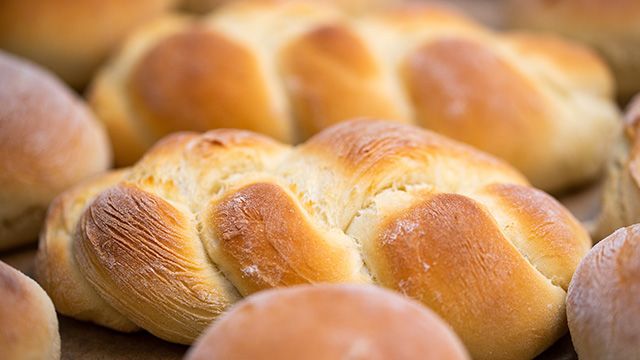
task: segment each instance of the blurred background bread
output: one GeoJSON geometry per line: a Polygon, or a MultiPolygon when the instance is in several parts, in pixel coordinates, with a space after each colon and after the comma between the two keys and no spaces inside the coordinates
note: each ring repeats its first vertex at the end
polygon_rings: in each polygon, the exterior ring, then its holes
{"type": "Polygon", "coordinates": [[[0,170],[0,246],[1,250],[36,240],[42,224],[47,206],[56,195],[80,180],[105,170],[109,167],[111,160],[111,150],[103,125],[96,120],[87,106],[61,82],[51,74],[37,66],[8,54],[0,52],[0,170]]]}
{"type": "MultiPolygon", "coordinates": [[[[383,8],[406,1],[402,0],[316,0],[314,1],[330,3],[337,6],[350,13],[354,14],[371,11],[378,9],[383,8]]],[[[206,13],[214,10],[218,7],[233,2],[242,1],[244,0],[182,0],[181,4],[181,8],[190,11],[198,13],[206,13]]]]}
{"type": "MultiPolygon", "coordinates": [[[[165,340],[189,345],[211,322],[242,297],[266,289],[312,283],[374,283],[401,292],[431,308],[453,327],[475,359],[534,358],[566,332],[565,292],[576,265],[591,246],[590,238],[577,220],[551,196],[530,187],[526,179],[509,165],[475,149],[417,127],[385,121],[361,120],[336,124],[294,148],[253,132],[230,129],[213,130],[204,134],[176,133],[158,143],[116,183],[96,181],[82,185],[61,196],[52,207],[38,257],[38,274],[48,274],[69,266],[88,286],[88,292],[64,292],[64,282],[44,282],[55,303],[83,304],[83,318],[115,329],[104,310],[109,309],[112,321],[123,318],[165,340]]],[[[58,308],[62,313],[77,316],[66,307],[58,308]]]]}
{"type": "Polygon", "coordinates": [[[459,360],[470,359],[459,339],[439,317],[427,308],[396,293],[372,286],[342,285],[309,285],[283,289],[264,291],[245,299],[230,310],[203,333],[186,356],[186,360],[247,359],[336,359],[404,359],[459,360]]]}
{"type": "Polygon", "coordinates": [[[145,26],[128,38],[121,51],[99,72],[89,95],[93,109],[106,125],[114,142],[117,165],[133,164],[155,140],[173,131],[236,127],[261,132],[287,142],[299,143],[324,127],[349,118],[367,116],[418,124],[487,151],[512,163],[538,187],[556,192],[585,182],[599,175],[619,126],[619,115],[612,98],[613,82],[605,65],[588,49],[554,38],[529,35],[497,34],[456,13],[436,7],[412,6],[354,18],[318,2],[233,2],[200,21],[178,16],[161,18],[145,26]]]}
{"type": "Polygon", "coordinates": [[[115,49],[124,36],[136,27],[166,11],[178,1],[176,0],[36,0],[31,1],[15,0],[1,0],[0,5],[0,48],[27,58],[51,70],[73,87],[79,89],[83,88],[92,77],[96,69],[115,49]]]}
{"type": "Polygon", "coordinates": [[[5,360],[56,360],[60,358],[60,338],[56,313],[54,307],[46,293],[36,282],[17,270],[0,261],[0,357],[5,360]]]}
{"type": "Polygon", "coordinates": [[[557,33],[592,46],[600,52],[611,66],[616,79],[617,94],[625,101],[640,90],[640,1],[636,0],[562,0],[558,1],[540,0],[509,0],[510,4],[509,17],[508,21],[513,25],[522,28],[557,33]]]}
{"type": "Polygon", "coordinates": [[[602,208],[594,230],[594,240],[599,240],[611,234],[614,230],[640,222],[640,96],[636,96],[628,106],[625,118],[625,131],[618,140],[614,151],[607,167],[606,179],[602,195],[602,208]]]}
{"type": "Polygon", "coordinates": [[[581,360],[637,359],[640,355],[640,225],[636,224],[629,227],[620,229],[597,244],[581,262],[571,282],[567,300],[567,314],[571,336],[576,352],[581,360]]]}

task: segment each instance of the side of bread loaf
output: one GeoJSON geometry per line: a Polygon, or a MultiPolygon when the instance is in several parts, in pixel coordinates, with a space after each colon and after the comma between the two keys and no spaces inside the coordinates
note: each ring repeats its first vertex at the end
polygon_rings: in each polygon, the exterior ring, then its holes
{"type": "Polygon", "coordinates": [[[449,10],[422,6],[404,7],[359,17],[350,17],[318,2],[253,1],[230,4],[200,21],[168,16],[144,27],[130,37],[119,54],[97,76],[90,95],[92,106],[107,126],[115,143],[116,163],[133,164],[154,141],[172,131],[235,127],[261,132],[286,142],[299,142],[326,127],[349,118],[365,116],[417,124],[462,141],[503,158],[523,172],[537,186],[547,190],[558,190],[589,180],[599,173],[618,126],[618,113],[612,101],[612,81],[606,66],[589,50],[554,38],[515,34],[497,34],[449,10]]]}
{"type": "Polygon", "coordinates": [[[568,291],[567,310],[568,322],[574,347],[580,359],[595,360],[633,359],[640,356],[640,227],[638,224],[618,230],[597,244],[582,261],[577,269],[568,291]]]}
{"type": "Polygon", "coordinates": [[[36,240],[49,202],[59,193],[79,181],[108,168],[111,162],[111,151],[106,132],[101,123],[96,120],[88,107],[69,89],[51,74],[38,67],[19,58],[0,51],[0,140],[0,250],[5,249],[36,240]]]}
{"type": "Polygon", "coordinates": [[[56,360],[60,358],[60,338],[56,313],[53,304],[47,295],[37,283],[17,270],[0,261],[0,353],[3,360],[56,360]]]}
{"type": "MultiPolygon", "coordinates": [[[[373,283],[402,292],[431,308],[450,323],[474,357],[481,359],[532,358],[566,331],[564,303],[566,289],[577,264],[590,247],[590,238],[574,217],[551,197],[530,187],[522,175],[504,163],[474,149],[419,128],[380,121],[362,120],[334,125],[294,149],[258,134],[236,130],[214,130],[201,135],[189,133],[174,134],[154,146],[118,183],[101,192],[82,188],[64,196],[86,208],[76,224],[70,223],[75,235],[62,241],[73,246],[61,248],[76,259],[71,263],[105,302],[135,324],[164,339],[181,343],[191,343],[209,324],[239,298],[264,289],[310,283],[373,283]]],[[[39,272],[57,265],[41,248],[39,272]]],[[[57,224],[49,222],[45,238],[56,232],[57,224]]]]}
{"type": "Polygon", "coordinates": [[[637,96],[629,105],[626,115],[626,132],[620,136],[607,168],[607,175],[602,196],[602,208],[594,232],[594,240],[600,240],[611,234],[614,230],[640,222],[640,139],[638,135],[640,128],[640,96],[637,96]]]}

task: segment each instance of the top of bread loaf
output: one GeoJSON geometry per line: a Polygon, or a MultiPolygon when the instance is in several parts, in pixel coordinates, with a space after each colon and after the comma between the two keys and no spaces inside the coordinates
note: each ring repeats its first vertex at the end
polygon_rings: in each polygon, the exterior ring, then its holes
{"type": "MultiPolygon", "coordinates": [[[[159,142],[119,181],[111,182],[102,193],[92,184],[87,197],[79,187],[63,201],[79,201],[82,216],[61,217],[74,220],[64,242],[73,246],[74,264],[90,286],[120,316],[112,322],[91,318],[107,326],[127,319],[161,338],[188,344],[217,316],[240,297],[263,289],[306,283],[331,282],[375,283],[403,292],[432,308],[451,324],[475,358],[535,357],[566,330],[564,319],[564,294],[576,265],[591,244],[587,234],[569,212],[549,196],[528,186],[526,179],[507,164],[467,146],[419,128],[389,122],[360,120],[334,125],[294,148],[254,133],[221,129],[202,134],[178,133],[159,142]]],[[[40,249],[60,239],[54,225],[48,224],[40,249]]],[[[56,267],[56,259],[43,265],[56,267]]]]}
{"type": "Polygon", "coordinates": [[[131,36],[121,51],[97,77],[90,96],[92,106],[110,130],[115,143],[116,161],[122,164],[133,163],[159,137],[176,130],[205,130],[222,127],[244,128],[260,132],[288,142],[299,142],[321,129],[348,118],[366,116],[418,124],[470,144],[505,159],[522,171],[536,185],[548,190],[558,190],[594,177],[599,171],[618,127],[618,113],[612,101],[612,82],[607,67],[587,49],[553,38],[530,35],[497,34],[450,10],[424,6],[400,7],[361,17],[348,17],[331,7],[314,2],[268,1],[250,1],[231,4],[198,21],[182,17],[167,17],[149,24],[131,36]]]}

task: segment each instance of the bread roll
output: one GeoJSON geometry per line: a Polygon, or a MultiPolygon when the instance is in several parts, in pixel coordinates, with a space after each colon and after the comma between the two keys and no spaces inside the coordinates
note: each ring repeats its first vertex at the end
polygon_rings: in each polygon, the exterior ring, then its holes
{"type": "Polygon", "coordinates": [[[640,138],[638,134],[640,127],[640,96],[636,96],[627,109],[625,121],[626,126],[625,133],[621,135],[607,168],[607,176],[602,197],[602,208],[594,232],[594,239],[599,240],[611,234],[614,230],[640,222],[640,138]]]}
{"type": "Polygon", "coordinates": [[[600,52],[611,66],[615,76],[618,95],[626,100],[640,90],[640,20],[640,2],[636,0],[567,0],[559,1],[537,0],[510,0],[510,20],[513,25],[518,27],[557,33],[582,42],[595,48],[600,52]]]}
{"type": "Polygon", "coordinates": [[[0,346],[2,360],[55,360],[60,358],[60,336],[58,330],[58,323],[54,307],[47,295],[37,283],[25,275],[0,261],[0,346]]]}
{"type": "Polygon", "coordinates": [[[0,51],[0,132],[0,210],[0,250],[35,240],[42,224],[46,208],[55,195],[84,178],[105,170],[111,163],[111,149],[104,129],[84,103],[56,78],[36,66],[0,51]]]}
{"type": "Polygon", "coordinates": [[[236,127],[261,132],[283,141],[297,143],[328,126],[349,118],[365,116],[417,124],[470,144],[504,159],[517,167],[538,187],[555,192],[598,176],[619,127],[619,115],[612,101],[612,81],[606,67],[590,50],[553,38],[519,34],[496,34],[458,14],[438,8],[422,6],[405,7],[352,18],[318,2],[252,1],[232,3],[200,21],[177,17],[162,18],[130,36],[120,53],[102,70],[93,84],[89,102],[108,128],[115,145],[116,163],[123,165],[134,163],[155,140],[173,131],[236,127]]]}
{"type": "Polygon", "coordinates": [[[245,359],[350,359],[415,359],[460,360],[469,358],[459,339],[439,317],[425,307],[398,294],[372,286],[340,285],[308,285],[261,292],[242,301],[213,323],[197,341],[186,356],[186,360],[245,359]]]}
{"type": "Polygon", "coordinates": [[[130,31],[165,11],[174,4],[177,0],[40,0],[34,1],[12,0],[1,0],[0,5],[0,48],[30,59],[51,70],[72,86],[79,89],[86,85],[96,69],[130,31]]]}
{"type": "Polygon", "coordinates": [[[581,360],[637,359],[640,355],[640,226],[636,224],[629,227],[620,229],[596,245],[581,262],[571,282],[568,294],[567,313],[571,335],[576,352],[581,360]]]}
{"type": "MultiPolygon", "coordinates": [[[[341,123],[319,133],[295,149],[261,135],[239,130],[214,130],[204,134],[182,133],[170,136],[153,147],[117,185],[106,188],[93,200],[80,189],[64,196],[86,208],[75,225],[73,238],[59,241],[74,244],[64,250],[74,255],[78,272],[107,304],[138,326],[165,340],[189,344],[218,316],[240,298],[265,289],[311,283],[376,283],[417,299],[443,317],[457,333],[475,359],[533,358],[566,332],[565,292],[574,270],[592,242],[578,221],[552,197],[530,187],[522,174],[495,158],[426,130],[385,121],[361,120],[341,123]]],[[[40,271],[58,266],[58,260],[42,252],[38,257],[40,271]]],[[[81,298],[64,301],[82,302],[83,293],[68,293],[81,298]]],[[[48,223],[47,234],[59,226],[48,223]]],[[[49,291],[57,304],[58,291],[49,291]]]]}

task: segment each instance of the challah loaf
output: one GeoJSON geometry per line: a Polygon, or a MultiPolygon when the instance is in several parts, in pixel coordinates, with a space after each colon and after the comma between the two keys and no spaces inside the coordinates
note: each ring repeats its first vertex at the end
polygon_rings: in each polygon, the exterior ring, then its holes
{"type": "Polygon", "coordinates": [[[59,193],[82,179],[106,169],[111,162],[111,151],[106,132],[100,123],[96,121],[86,105],[56,78],[38,67],[0,51],[0,250],[5,249],[36,240],[49,202],[59,193]]]}
{"type": "Polygon", "coordinates": [[[600,52],[611,66],[615,76],[618,95],[624,99],[628,99],[640,90],[640,20],[640,0],[565,0],[559,1],[537,0],[510,0],[511,4],[509,14],[511,24],[523,28],[557,33],[582,42],[592,46],[600,52]]]}
{"type": "Polygon", "coordinates": [[[46,293],[39,287],[37,283],[17,270],[0,261],[0,357],[5,360],[56,360],[60,358],[60,337],[58,329],[58,323],[54,307],[46,293]]]}
{"type": "Polygon", "coordinates": [[[637,359],[640,354],[640,226],[636,225],[620,229],[596,245],[583,260],[576,271],[568,291],[567,313],[571,335],[575,349],[580,359],[593,360],[637,359]]]}
{"type": "Polygon", "coordinates": [[[607,175],[602,198],[602,209],[595,229],[594,238],[599,240],[611,234],[614,230],[640,222],[640,141],[638,134],[640,127],[640,96],[637,96],[628,107],[625,120],[626,126],[626,131],[617,143],[612,157],[607,169],[607,175]]]}
{"type": "Polygon", "coordinates": [[[586,49],[551,38],[518,34],[498,35],[451,11],[421,6],[406,7],[357,18],[349,18],[320,3],[281,1],[233,2],[202,21],[178,17],[163,18],[141,29],[128,39],[121,52],[101,71],[93,85],[89,100],[97,114],[106,123],[115,144],[116,162],[122,165],[134,162],[158,138],[174,130],[204,130],[222,127],[243,128],[261,132],[287,142],[298,142],[327,126],[351,117],[367,116],[417,124],[471,144],[506,160],[518,168],[536,185],[547,190],[559,190],[594,177],[600,170],[618,126],[618,113],[612,102],[610,75],[599,59],[586,49]]]}
{"type": "Polygon", "coordinates": [[[357,359],[381,360],[388,359],[461,360],[469,358],[461,342],[444,322],[436,315],[423,306],[400,295],[374,286],[338,285],[307,285],[261,292],[242,301],[211,326],[197,341],[186,356],[187,360],[277,359],[281,360],[292,359],[324,360],[357,359]]]}
{"type": "MultiPolygon", "coordinates": [[[[44,251],[52,242],[73,243],[60,249],[76,259],[63,265],[72,266],[116,313],[107,314],[101,302],[92,310],[103,318],[84,317],[108,326],[125,318],[165,340],[189,344],[231,304],[256,291],[276,287],[319,282],[375,283],[401,292],[424,303],[450,323],[475,359],[533,358],[566,331],[565,292],[575,267],[590,247],[590,238],[574,217],[550,196],[529,186],[523,176],[504,163],[478,151],[425,130],[391,122],[359,120],[331,126],[295,149],[258,134],[237,130],[214,130],[201,135],[186,132],[173,135],[156,144],[117,185],[108,187],[94,198],[97,188],[75,189],[59,202],[77,202],[75,209],[87,207],[76,225],[77,216],[64,214],[72,207],[61,207],[61,218],[68,218],[70,233],[57,232],[67,239],[53,238],[57,226],[50,215],[38,255],[40,274],[59,263],[44,251]]],[[[88,294],[69,292],[64,302],[92,304],[82,298],[88,294]]],[[[57,304],[59,300],[55,281],[45,286],[57,304]]],[[[61,313],[77,316],[61,307],[61,313]]]]}
{"type": "Polygon", "coordinates": [[[1,0],[0,5],[0,48],[30,59],[53,71],[66,82],[76,88],[81,88],[87,84],[96,70],[110,53],[114,50],[128,33],[138,26],[168,10],[172,5],[176,4],[177,0],[44,0],[34,1],[12,0],[1,0]]]}

